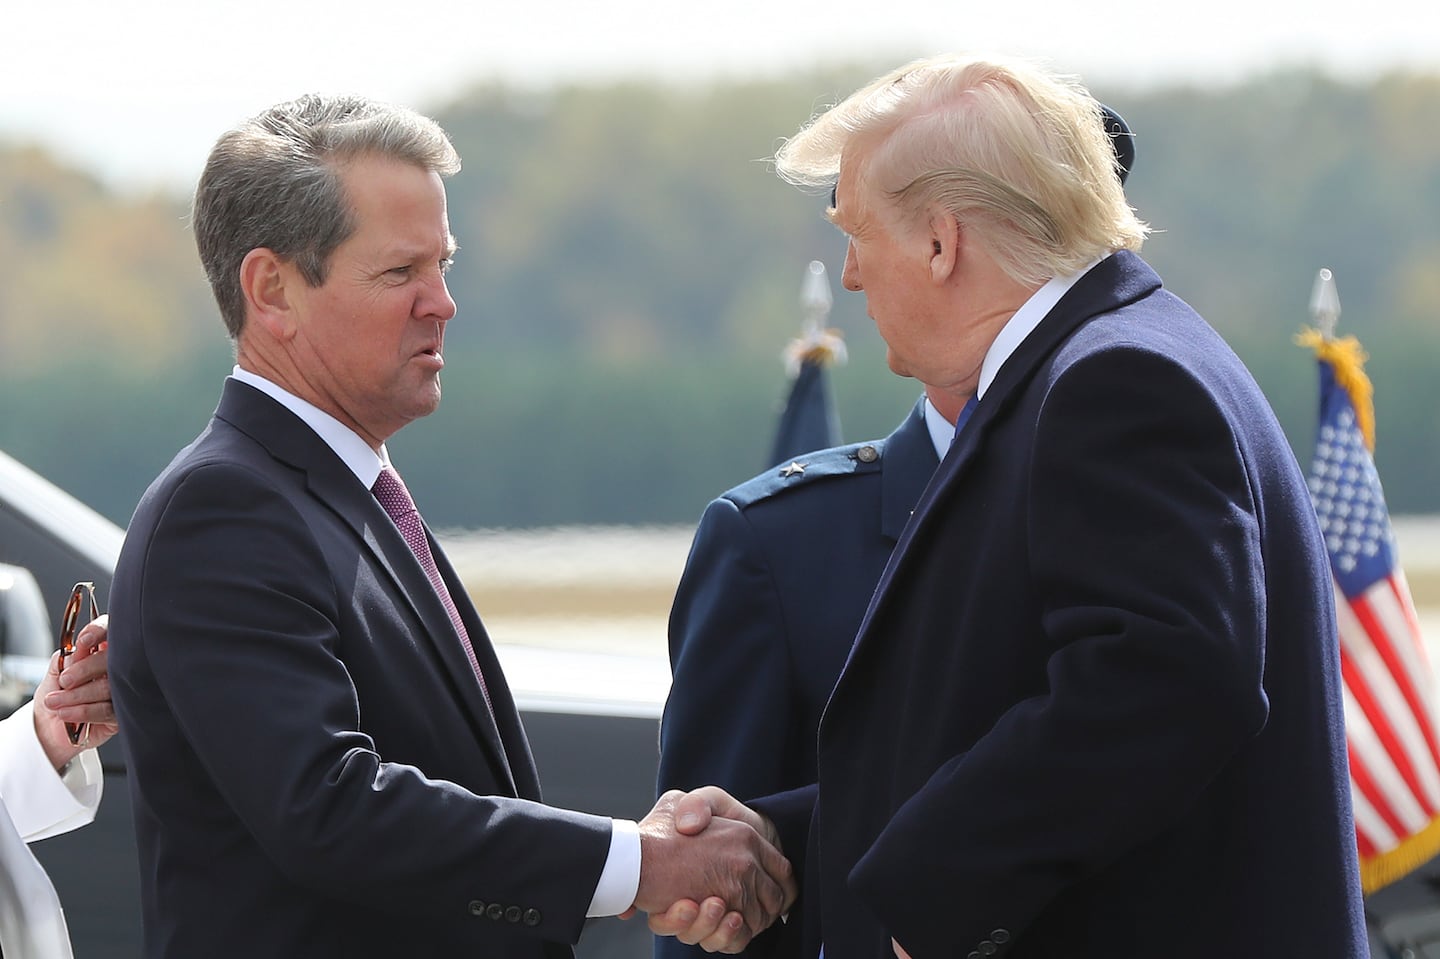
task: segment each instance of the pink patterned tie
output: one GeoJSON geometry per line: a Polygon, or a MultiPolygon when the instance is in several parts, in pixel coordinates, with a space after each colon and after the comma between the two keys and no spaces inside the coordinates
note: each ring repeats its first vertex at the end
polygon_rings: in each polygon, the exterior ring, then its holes
{"type": "Polygon", "coordinates": [[[419,513],[406,487],[396,471],[387,466],[382,469],[372,489],[373,494],[394,523],[419,562],[444,606],[456,631],[478,681],[487,706],[491,706],[487,686],[467,631],[450,594],[440,574],[429,545],[419,513]]]}

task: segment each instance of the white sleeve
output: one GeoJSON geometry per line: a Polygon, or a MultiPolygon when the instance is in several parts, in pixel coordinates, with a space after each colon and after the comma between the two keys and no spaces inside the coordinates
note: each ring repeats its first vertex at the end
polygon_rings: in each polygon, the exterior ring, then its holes
{"type": "Polygon", "coordinates": [[[4,804],[0,801],[0,946],[6,959],[73,959],[63,911],[55,889],[41,866],[11,825],[4,804]]]}
{"type": "Polygon", "coordinates": [[[103,775],[96,749],[85,750],[67,765],[63,778],[54,770],[45,754],[34,728],[33,703],[27,703],[0,723],[0,796],[22,838],[29,842],[66,832],[93,821],[103,791],[103,775]]]}
{"type": "Polygon", "coordinates": [[[616,916],[634,905],[638,889],[641,853],[638,825],[635,821],[615,819],[613,823],[610,850],[586,917],[616,916]]]}

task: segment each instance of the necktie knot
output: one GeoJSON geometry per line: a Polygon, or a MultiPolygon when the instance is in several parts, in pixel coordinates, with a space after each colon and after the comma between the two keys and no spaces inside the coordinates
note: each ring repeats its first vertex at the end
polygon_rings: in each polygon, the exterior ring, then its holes
{"type": "Polygon", "coordinates": [[[385,511],[393,519],[411,514],[418,513],[416,506],[405,485],[393,468],[386,466],[381,471],[372,488],[372,493],[385,511]]]}

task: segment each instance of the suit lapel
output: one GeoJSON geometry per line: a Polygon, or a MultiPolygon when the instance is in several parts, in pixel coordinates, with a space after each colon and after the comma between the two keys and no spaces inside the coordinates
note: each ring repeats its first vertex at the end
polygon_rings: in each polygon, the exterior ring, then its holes
{"type": "MultiPolygon", "coordinates": [[[[503,703],[495,701],[496,688],[505,685],[487,636],[462,587],[427,526],[425,531],[434,557],[462,619],[485,676],[492,701],[488,706],[458,635],[443,604],[408,545],[373,496],[345,469],[351,487],[362,494],[349,502],[336,502],[333,508],[365,543],[377,564],[384,568],[398,585],[405,600],[423,625],[425,634],[444,663],[454,689],[469,715],[475,736],[488,748],[501,781],[515,791],[514,776],[498,725],[503,703]]],[[[330,494],[329,484],[311,474],[311,487],[322,500],[330,494]]],[[[503,704],[509,705],[508,691],[503,704]]]]}
{"type": "MultiPolygon", "coordinates": [[[[459,638],[440,599],[411,550],[375,498],[335,454],[306,424],[268,396],[242,383],[227,379],[216,415],[237,427],[265,447],[276,459],[305,474],[307,487],[316,500],[342,520],[365,546],[373,562],[397,584],[399,593],[421,624],[450,676],[452,685],[471,720],[472,730],[488,751],[500,781],[514,791],[516,783],[496,720],[487,706],[459,638]]],[[[431,545],[467,627],[477,627],[471,638],[487,678],[501,673],[485,632],[447,562],[431,537],[431,545]]],[[[514,708],[507,689],[503,700],[511,714],[514,708]]]]}
{"type": "Polygon", "coordinates": [[[837,688],[843,685],[851,664],[867,643],[872,622],[888,600],[895,579],[907,563],[916,534],[924,529],[928,517],[982,453],[991,431],[1013,405],[1039,369],[1055,350],[1088,320],[1146,296],[1160,287],[1160,279],[1137,255],[1123,250],[1104,259],[1078,280],[1006,360],[962,432],[941,461],[938,469],[921,497],[884,570],[864,616],[837,688]]]}
{"type": "MultiPolygon", "coordinates": [[[[511,690],[487,631],[456,572],[427,525],[426,531],[435,561],[465,626],[478,662],[485,679],[490,701],[489,713],[494,719],[486,728],[495,730],[499,747],[515,794],[521,798],[540,799],[540,787],[538,775],[511,690]]],[[[459,637],[455,635],[455,647],[459,652],[464,674],[473,677],[473,672],[459,645],[459,637]]],[[[477,696],[479,687],[472,682],[477,696]]],[[[482,700],[478,708],[486,709],[482,700]]]]}

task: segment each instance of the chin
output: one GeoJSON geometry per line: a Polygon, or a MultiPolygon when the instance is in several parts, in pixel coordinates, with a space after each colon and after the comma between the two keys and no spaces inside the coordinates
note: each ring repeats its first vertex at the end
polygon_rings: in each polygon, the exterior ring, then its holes
{"type": "Polygon", "coordinates": [[[897,375],[908,378],[913,376],[911,369],[906,363],[891,350],[887,349],[886,359],[889,369],[897,375]]]}
{"type": "Polygon", "coordinates": [[[439,407],[442,393],[438,380],[431,387],[417,393],[411,407],[412,419],[417,419],[434,413],[439,407]]]}

